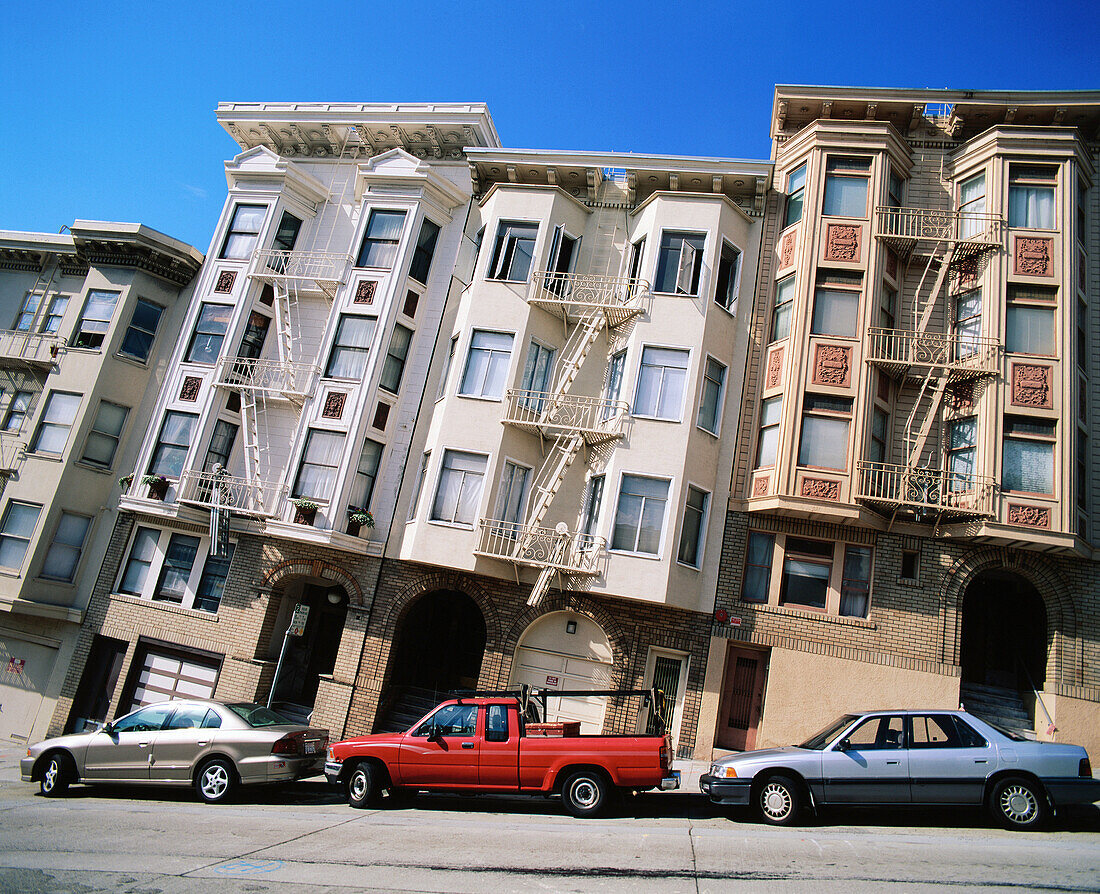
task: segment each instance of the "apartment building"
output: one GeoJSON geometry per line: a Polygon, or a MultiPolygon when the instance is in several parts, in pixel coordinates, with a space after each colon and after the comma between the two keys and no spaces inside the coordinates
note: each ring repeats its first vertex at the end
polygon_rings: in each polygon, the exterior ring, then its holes
{"type": "Polygon", "coordinates": [[[167,361],[187,304],[188,287],[204,257],[195,249],[143,225],[79,220],[57,234],[0,231],[0,349],[0,737],[24,740],[44,737],[78,636],[98,569],[114,525],[121,472],[131,467],[166,371],[167,361]]]}
{"type": "Polygon", "coordinates": [[[1035,736],[1100,746],[1100,578],[1095,508],[1100,497],[1096,444],[1100,366],[1097,349],[1099,93],[966,92],[777,86],[771,123],[776,187],[769,195],[733,481],[714,615],[698,753],[788,743],[845,710],[879,707],[964,706],[1035,736]]]}

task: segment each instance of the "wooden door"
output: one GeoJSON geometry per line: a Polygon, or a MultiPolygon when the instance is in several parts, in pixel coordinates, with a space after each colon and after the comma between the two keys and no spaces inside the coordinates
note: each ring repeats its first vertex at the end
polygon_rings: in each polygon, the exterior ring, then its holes
{"type": "Polygon", "coordinates": [[[731,646],[728,652],[716,741],[718,747],[741,751],[753,749],[762,708],[768,652],[731,646]]]}

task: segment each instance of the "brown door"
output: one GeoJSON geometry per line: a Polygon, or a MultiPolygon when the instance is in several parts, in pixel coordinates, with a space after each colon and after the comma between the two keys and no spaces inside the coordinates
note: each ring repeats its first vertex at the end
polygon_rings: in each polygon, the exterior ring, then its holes
{"type": "Polygon", "coordinates": [[[757,729],[762,709],[764,686],[768,655],[766,651],[744,649],[731,646],[728,653],[716,742],[717,747],[741,751],[754,749],[757,729]]]}

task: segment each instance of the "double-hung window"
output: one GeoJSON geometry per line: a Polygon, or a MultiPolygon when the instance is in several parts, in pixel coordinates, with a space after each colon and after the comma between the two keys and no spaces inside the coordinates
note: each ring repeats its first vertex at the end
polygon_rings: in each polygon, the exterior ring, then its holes
{"type": "Polygon", "coordinates": [[[775,542],[775,535],[753,531],[749,533],[746,554],[744,576],[741,598],[743,602],[766,603],[769,598],[770,582],[775,542]]]}
{"type": "Polygon", "coordinates": [[[896,316],[898,291],[883,282],[881,289],[878,326],[883,329],[892,330],[896,328],[896,316]]]}
{"type": "Polygon", "coordinates": [[[336,432],[317,429],[309,429],[292,494],[293,498],[307,498],[326,503],[331,499],[345,446],[345,435],[341,432],[336,432]]]}
{"type": "Polygon", "coordinates": [[[40,293],[28,292],[25,297],[21,308],[14,323],[13,330],[19,332],[30,332],[39,306],[44,296],[40,293]]]}
{"type": "Polygon", "coordinates": [[[163,310],[162,307],[143,298],[138,298],[129,325],[123,338],[119,353],[124,356],[143,362],[148,359],[163,310]]]}
{"type": "Polygon", "coordinates": [[[32,393],[28,391],[15,391],[5,413],[2,429],[7,432],[16,433],[21,431],[28,414],[32,397],[32,393]]]}
{"type": "Polygon", "coordinates": [[[706,361],[701,397],[697,417],[697,426],[717,436],[719,429],[727,369],[724,365],[709,356],[706,361]]]}
{"type": "Polygon", "coordinates": [[[611,549],[653,555],[659,555],[670,481],[636,475],[623,474],[613,530],[611,549]]]}
{"type": "Polygon", "coordinates": [[[82,461],[104,468],[109,468],[112,464],[128,416],[129,408],[106,401],[101,401],[85,444],[82,461]]]}
{"type": "Polygon", "coordinates": [[[351,315],[341,315],[331,350],[325,373],[326,377],[362,380],[365,371],[376,324],[376,318],[351,315]]]}
{"type": "Polygon", "coordinates": [[[1009,205],[1008,226],[1013,227],[1041,229],[1055,229],[1055,190],[1057,170],[1054,166],[1011,164],[1009,176],[1009,205]]]}
{"type": "Polygon", "coordinates": [[[62,295],[55,295],[50,301],[45,318],[43,319],[40,331],[46,334],[55,334],[59,331],[61,323],[69,302],[69,297],[62,295]]]}
{"type": "Polygon", "coordinates": [[[526,282],[531,268],[538,229],[538,223],[529,223],[501,221],[499,225],[490,266],[489,278],[497,280],[513,282],[526,282]]]}
{"type": "Polygon", "coordinates": [[[687,489],[678,555],[679,562],[696,568],[700,565],[705,534],[709,499],[709,493],[690,485],[687,489]]]}
{"type": "Polygon", "coordinates": [[[452,368],[458,344],[458,336],[453,336],[450,341],[449,350],[442,369],[435,400],[440,401],[445,395],[451,368],[452,368]]]}
{"type": "Polygon", "coordinates": [[[688,350],[645,346],[643,350],[633,409],[634,415],[674,421],[679,420],[681,416],[689,354],[688,350]]]}
{"type": "Polygon", "coordinates": [[[1055,423],[1029,417],[1007,416],[1005,420],[1004,433],[1002,487],[1003,491],[1012,491],[1052,495],[1054,490],[1055,423]]]}
{"type": "Polygon", "coordinates": [[[1049,288],[1023,286],[1010,284],[1008,290],[1006,314],[1005,352],[1049,356],[1057,355],[1055,334],[1057,293],[1055,289],[1049,288]]]}
{"type": "MultiPolygon", "coordinates": [[[[47,334],[54,334],[59,330],[61,319],[69,301],[68,296],[54,295],[49,303],[47,313],[39,320],[38,331],[47,334]]],[[[31,332],[43,298],[41,293],[28,292],[13,327],[16,332],[31,332]]]]}
{"type": "Polygon", "coordinates": [[[116,291],[89,290],[81,317],[73,334],[72,343],[74,347],[97,349],[101,346],[111,323],[120,293],[116,291]]]}
{"type": "Polygon", "coordinates": [[[627,354],[626,350],[621,350],[612,355],[608,368],[604,390],[605,402],[601,411],[601,420],[606,421],[618,413],[617,403],[621,397],[626,358],[627,354]]]}
{"type": "Polygon", "coordinates": [[[948,492],[959,493],[973,490],[976,459],[977,416],[969,416],[951,421],[948,426],[947,437],[946,463],[948,479],[948,492]]]}
{"type": "Polygon", "coordinates": [[[383,444],[368,438],[364,442],[357,467],[351,495],[351,505],[366,510],[370,504],[377,478],[378,471],[383,450],[383,444]]]}
{"type": "Polygon", "coordinates": [[[843,571],[839,607],[840,616],[865,618],[868,612],[872,559],[872,550],[868,547],[846,545],[844,550],[843,571]]]}
{"type": "Polygon", "coordinates": [[[427,283],[438,236],[441,228],[432,221],[425,219],[422,224],[414,252],[409,275],[420,283],[427,283]]]}
{"type": "Polygon", "coordinates": [[[395,261],[406,216],[405,211],[391,211],[371,210],[362,245],[355,266],[391,269],[395,261]]]}
{"type": "Polygon", "coordinates": [[[761,408],[761,417],[756,468],[765,468],[775,466],[776,462],[779,438],[779,429],[782,416],[782,395],[763,400],[761,408]]]}
{"type": "Polygon", "coordinates": [[[227,231],[219,257],[223,259],[238,260],[246,260],[250,258],[255,247],[268,207],[260,205],[238,205],[235,209],[231,222],[227,231]]]}
{"type": "Polygon", "coordinates": [[[472,336],[462,381],[458,392],[462,395],[499,400],[502,396],[509,366],[514,339],[514,334],[482,330],[474,330],[472,336]]]}
{"type": "Polygon", "coordinates": [[[980,287],[957,295],[953,302],[954,316],[952,325],[954,338],[954,359],[962,359],[975,354],[980,350],[980,339],[982,327],[982,292],[980,287]]]}
{"type": "Polygon", "coordinates": [[[732,313],[736,313],[740,271],[741,252],[733,246],[727,243],[723,243],[716,280],[715,302],[732,313]]]}
{"type": "Polygon", "coordinates": [[[28,546],[33,535],[42,508],[39,504],[10,500],[0,523],[0,567],[19,570],[22,566],[28,546]]]}
{"type": "Polygon", "coordinates": [[[152,597],[156,601],[164,601],[181,604],[186,594],[188,581],[191,575],[200,542],[198,537],[173,532],[170,538],[161,568],[160,576],[152,597]]]}
{"type": "Polygon", "coordinates": [[[790,173],[787,180],[787,195],[783,226],[785,228],[801,220],[803,212],[807,169],[805,163],[790,173]]]}
{"type": "Polygon", "coordinates": [[[833,559],[834,543],[787,536],[780,595],[780,604],[790,604],[822,610],[826,608],[833,559]]]}
{"type": "Polygon", "coordinates": [[[213,472],[215,466],[219,465],[224,469],[228,469],[229,461],[238,430],[238,425],[225,420],[217,419],[203,466],[204,472],[213,472]]]}
{"type": "Polygon", "coordinates": [[[777,282],[771,322],[771,341],[773,342],[785,339],[789,336],[791,325],[791,316],[796,280],[795,276],[791,275],[777,282]]]}
{"type": "Polygon", "coordinates": [[[212,364],[217,361],[233,311],[233,306],[222,304],[202,303],[186,356],[187,362],[212,364]]]}
{"type": "Polygon", "coordinates": [[[606,476],[601,474],[590,478],[587,486],[580,528],[582,547],[587,548],[594,543],[596,531],[598,527],[606,476]]]}
{"type": "Polygon", "coordinates": [[[268,267],[279,272],[286,272],[289,253],[294,249],[299,233],[302,221],[288,212],[284,211],[272,243],[272,249],[288,254],[275,255],[268,263],[268,267]]]}
{"type": "Polygon", "coordinates": [[[197,610],[216,613],[220,607],[234,552],[234,545],[230,543],[226,555],[222,556],[208,555],[197,588],[193,608],[197,610]]]}
{"type": "Polygon", "coordinates": [[[407,521],[413,520],[416,516],[423,487],[427,474],[427,470],[430,462],[431,452],[429,451],[422,454],[407,515],[407,521]]]}
{"type": "Polygon", "coordinates": [[[836,271],[821,271],[818,276],[811,327],[811,334],[838,337],[855,338],[858,329],[861,277],[857,274],[849,274],[836,271]]]}
{"type": "Polygon", "coordinates": [[[81,402],[81,395],[62,392],[51,392],[47,398],[39,425],[31,444],[31,451],[44,454],[61,455],[64,451],[68,436],[81,402]]]}
{"type": "Polygon", "coordinates": [[[391,339],[383,367],[380,382],[381,388],[392,393],[398,393],[413,334],[412,330],[400,324],[396,324],[391,339]]]}
{"type": "Polygon", "coordinates": [[[851,399],[807,393],[804,399],[801,439],[798,462],[800,466],[839,470],[847,469],[849,430],[852,403],[851,399]]]}
{"type": "Polygon", "coordinates": [[[889,415],[884,411],[876,407],[872,413],[872,423],[870,437],[870,449],[867,457],[871,462],[880,463],[885,463],[887,454],[889,419],[889,415]]]}
{"type": "Polygon", "coordinates": [[[165,415],[160,434],[152,456],[148,474],[176,478],[180,477],[194,434],[194,429],[198,418],[196,414],[183,413],[169,410],[165,415]]]}
{"type": "Polygon", "coordinates": [[[855,218],[866,218],[869,176],[871,161],[870,157],[848,157],[832,156],[827,161],[822,215],[855,218]]]}
{"type": "Polygon", "coordinates": [[[73,581],[82,551],[92,519],[85,516],[63,511],[60,516],[55,534],[46,555],[40,577],[69,583],[73,581]]]}
{"type": "Polygon", "coordinates": [[[664,231],[661,236],[656,277],[656,292],[673,294],[698,295],[702,268],[703,254],[706,236],[702,233],[664,231]]]}
{"type": "Polygon", "coordinates": [[[550,389],[550,382],[553,365],[555,350],[532,339],[529,346],[521,383],[521,394],[519,398],[520,405],[538,414],[543,409],[545,398],[550,389]]]}
{"type": "Polygon", "coordinates": [[[959,223],[959,237],[963,239],[971,238],[984,233],[987,227],[986,213],[986,199],[985,174],[981,173],[966,179],[960,186],[959,223]]]}
{"type": "MultiPolygon", "coordinates": [[[[529,489],[531,468],[506,460],[502,474],[497,501],[496,518],[509,525],[518,526],[523,523],[529,489]]],[[[512,534],[511,529],[503,532],[506,536],[512,534]]]]}
{"type": "Polygon", "coordinates": [[[137,596],[142,594],[151,567],[155,559],[160,534],[160,530],[144,527],[138,527],[133,539],[129,555],[118,586],[119,592],[137,596]]]}
{"type": "Polygon", "coordinates": [[[445,449],[437,490],[433,504],[431,519],[447,523],[472,527],[476,520],[481,497],[487,461],[484,455],[445,449]]]}

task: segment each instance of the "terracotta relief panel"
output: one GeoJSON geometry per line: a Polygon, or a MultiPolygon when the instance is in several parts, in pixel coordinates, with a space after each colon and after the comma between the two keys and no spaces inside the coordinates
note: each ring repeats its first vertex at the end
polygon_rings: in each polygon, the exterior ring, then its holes
{"type": "Polygon", "coordinates": [[[770,389],[778,386],[781,382],[784,351],[784,347],[779,347],[770,352],[768,358],[765,388],[770,389]]]}
{"type": "Polygon", "coordinates": [[[783,269],[792,265],[794,261],[794,256],[797,243],[798,228],[794,228],[785,233],[781,241],[780,252],[779,269],[783,269]]]}
{"type": "Polygon", "coordinates": [[[752,497],[758,497],[766,496],[769,493],[770,475],[760,475],[754,481],[752,491],[752,497]]]}
{"type": "Polygon", "coordinates": [[[214,290],[217,293],[232,293],[237,273],[234,271],[225,270],[220,272],[214,290]]]}
{"type": "Polygon", "coordinates": [[[1048,366],[1017,363],[1012,366],[1012,378],[1011,401],[1013,405],[1037,408],[1051,409],[1053,405],[1052,398],[1052,368],[1048,366]]]}
{"type": "Polygon", "coordinates": [[[860,261],[862,227],[858,225],[846,224],[828,224],[826,232],[825,260],[830,261],[856,262],[860,261]]]}
{"type": "Polygon", "coordinates": [[[843,346],[826,344],[816,345],[812,380],[814,384],[828,385],[846,387],[850,385],[851,348],[843,346]]]}
{"type": "Polygon", "coordinates": [[[1047,507],[1041,507],[1009,503],[1008,508],[1008,523],[1032,527],[1048,529],[1051,527],[1051,509],[1047,507]]]}
{"type": "Polygon", "coordinates": [[[800,491],[801,495],[816,499],[838,501],[840,497],[840,481],[814,478],[802,478],[800,491]]]}
{"type": "Polygon", "coordinates": [[[356,304],[373,304],[378,282],[370,280],[363,280],[358,283],[353,301],[356,304]]]}
{"type": "Polygon", "coordinates": [[[202,377],[186,376],[183,379],[179,397],[181,401],[193,402],[197,400],[202,382],[202,377]]]}
{"type": "Polygon", "coordinates": [[[347,396],[346,392],[330,392],[327,396],[323,407],[322,414],[322,418],[338,419],[342,418],[347,396]]]}
{"type": "Polygon", "coordinates": [[[1015,241],[1015,256],[1014,273],[1033,276],[1054,276],[1053,253],[1053,240],[1049,238],[1025,237],[1017,237],[1015,241]]]}

